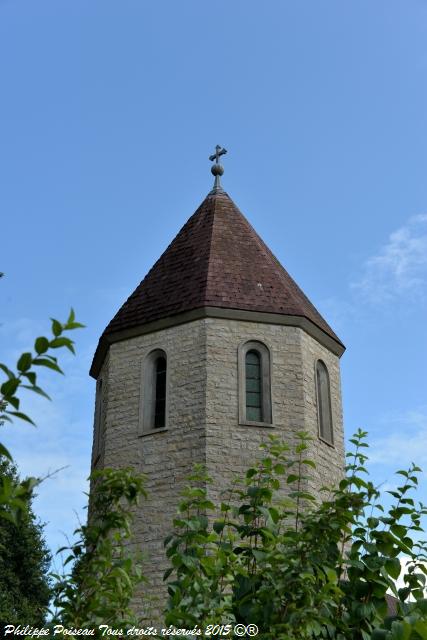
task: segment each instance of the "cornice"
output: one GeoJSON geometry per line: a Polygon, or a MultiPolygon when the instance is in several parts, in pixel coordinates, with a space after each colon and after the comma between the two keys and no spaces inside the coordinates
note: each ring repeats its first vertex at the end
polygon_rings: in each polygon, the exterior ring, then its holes
{"type": "Polygon", "coordinates": [[[206,306],[159,319],[142,325],[104,335],[100,338],[94,357],[90,371],[92,377],[97,378],[110,345],[114,343],[134,338],[138,336],[156,332],[179,325],[205,318],[214,318],[248,322],[291,326],[300,328],[337,356],[341,357],[345,350],[344,344],[334,339],[309,319],[303,316],[223,308],[206,306]]]}

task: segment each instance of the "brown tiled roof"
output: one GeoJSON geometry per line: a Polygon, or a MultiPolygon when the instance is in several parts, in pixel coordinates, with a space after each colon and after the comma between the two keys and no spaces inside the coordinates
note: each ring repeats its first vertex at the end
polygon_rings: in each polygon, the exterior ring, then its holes
{"type": "Polygon", "coordinates": [[[220,191],[208,195],[105,329],[103,336],[140,326],[150,322],[202,307],[210,307],[274,313],[306,317],[341,345],[340,340],[258,235],[227,194],[220,191]]]}
{"type": "Polygon", "coordinates": [[[387,606],[387,615],[393,617],[397,615],[398,615],[399,611],[398,606],[399,600],[394,596],[390,594],[386,593],[385,595],[387,606]]]}

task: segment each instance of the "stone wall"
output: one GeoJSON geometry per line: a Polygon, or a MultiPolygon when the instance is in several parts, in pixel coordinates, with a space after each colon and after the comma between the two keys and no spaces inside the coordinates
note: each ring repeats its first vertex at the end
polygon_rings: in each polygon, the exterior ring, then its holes
{"type": "Polygon", "coordinates": [[[170,531],[185,480],[195,462],[204,462],[215,483],[209,489],[212,500],[217,500],[236,475],[245,471],[259,454],[259,444],[267,439],[269,433],[281,434],[292,446],[297,431],[309,431],[314,439],[311,456],[319,464],[310,486],[316,490],[323,484],[335,482],[341,477],[343,466],[343,443],[339,367],[339,359],[297,327],[211,318],[206,318],[112,344],[100,374],[103,379],[103,425],[102,454],[96,466],[131,467],[146,474],[149,499],[143,500],[136,516],[134,546],[147,555],[145,572],[150,582],[148,593],[139,595],[139,606],[142,613],[148,596],[161,603],[165,597],[162,575],[166,567],[163,540],[170,531]],[[259,340],[269,348],[271,358],[273,427],[239,425],[238,354],[239,345],[249,340],[259,340]],[[141,435],[141,395],[143,387],[144,359],[154,349],[163,349],[167,355],[168,379],[168,414],[166,430],[141,435]],[[317,434],[317,413],[314,375],[316,358],[322,358],[330,370],[335,442],[335,448],[320,441],[317,434]]]}
{"type": "Polygon", "coordinates": [[[294,439],[294,434],[304,429],[304,401],[299,330],[293,327],[227,320],[207,319],[207,460],[208,472],[215,480],[210,494],[213,500],[218,498],[222,488],[229,486],[236,474],[242,474],[260,454],[259,449],[261,442],[267,441],[270,433],[281,433],[291,444],[294,439]],[[238,379],[238,346],[247,341],[261,341],[270,351],[273,427],[239,425],[238,413],[239,398],[238,379]]]}
{"type": "Polygon", "coordinates": [[[321,486],[335,484],[342,477],[344,456],[339,359],[302,330],[296,327],[217,319],[207,319],[207,355],[206,432],[207,446],[206,455],[208,471],[215,481],[209,492],[213,500],[218,500],[222,489],[230,485],[236,474],[242,475],[259,454],[259,445],[268,439],[268,434],[273,433],[282,437],[292,447],[296,442],[296,433],[302,431],[309,432],[313,439],[308,456],[316,462],[317,470],[311,472],[310,489],[317,493],[321,486]],[[273,427],[239,425],[238,404],[239,400],[237,358],[239,345],[252,339],[264,343],[270,350],[273,427]],[[334,447],[322,441],[318,437],[316,390],[315,385],[315,361],[322,358],[329,369],[334,432],[334,447]]]}
{"type": "Polygon", "coordinates": [[[309,455],[316,463],[316,470],[312,472],[312,479],[310,483],[310,490],[320,496],[319,489],[324,486],[336,486],[343,477],[344,473],[345,457],[340,368],[339,358],[333,354],[305,332],[301,331],[301,341],[303,372],[304,392],[305,430],[310,432],[313,439],[309,455]],[[315,364],[318,359],[323,360],[328,369],[330,385],[334,446],[322,441],[318,436],[317,407],[315,376],[315,364]]]}
{"type": "Polygon", "coordinates": [[[146,554],[145,572],[150,583],[149,594],[141,595],[141,604],[146,602],[147,598],[164,600],[165,594],[162,578],[167,563],[164,555],[163,540],[170,531],[181,491],[184,487],[186,478],[195,462],[205,462],[204,423],[206,384],[206,342],[204,321],[198,321],[112,344],[109,351],[109,360],[100,372],[108,381],[107,385],[103,384],[105,421],[104,465],[114,467],[133,467],[147,476],[146,488],[148,492],[148,499],[142,501],[135,519],[135,548],[146,554]],[[157,348],[163,349],[167,355],[168,377],[169,381],[167,430],[139,436],[141,414],[140,408],[141,390],[143,386],[143,362],[149,352],[157,348]]]}

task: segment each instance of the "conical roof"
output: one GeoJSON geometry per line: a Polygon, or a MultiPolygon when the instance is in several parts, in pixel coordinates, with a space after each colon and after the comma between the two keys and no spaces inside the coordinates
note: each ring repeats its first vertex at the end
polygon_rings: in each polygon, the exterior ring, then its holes
{"type": "Polygon", "coordinates": [[[114,336],[156,321],[194,310],[208,307],[212,308],[247,311],[302,317],[310,321],[337,344],[342,352],[344,348],[338,337],[275,257],[228,195],[220,190],[215,190],[208,195],[135,290],[123,305],[104,331],[97,349],[97,354],[103,343],[114,342],[114,336]]]}

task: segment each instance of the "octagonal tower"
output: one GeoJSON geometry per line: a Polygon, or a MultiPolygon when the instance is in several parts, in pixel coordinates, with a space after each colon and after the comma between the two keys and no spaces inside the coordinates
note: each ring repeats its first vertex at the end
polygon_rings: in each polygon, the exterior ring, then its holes
{"type": "Polygon", "coordinates": [[[292,444],[298,431],[308,431],[313,438],[310,455],[318,465],[310,482],[312,491],[338,482],[344,471],[344,452],[339,359],[344,351],[343,344],[251,226],[219,183],[220,170],[215,170],[215,186],[109,324],[100,339],[90,372],[97,382],[92,468],[131,466],[147,475],[148,500],[143,502],[135,520],[135,543],[148,554],[146,569],[152,595],[164,599],[162,577],[166,564],[162,540],[170,533],[182,489],[194,463],[204,463],[215,482],[208,488],[214,501],[237,473],[245,471],[259,453],[259,445],[272,432],[292,444]]]}

